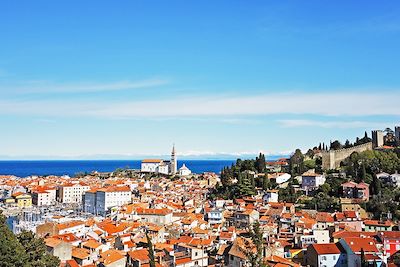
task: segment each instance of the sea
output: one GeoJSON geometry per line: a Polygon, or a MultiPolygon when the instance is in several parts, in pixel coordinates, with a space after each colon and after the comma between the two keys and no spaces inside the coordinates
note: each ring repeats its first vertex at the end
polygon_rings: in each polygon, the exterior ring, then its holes
{"type": "MultiPolygon", "coordinates": [[[[141,165],[141,160],[6,160],[4,161],[0,161],[0,175],[13,175],[19,177],[56,175],[58,176],[67,175],[72,177],[78,173],[89,173],[94,171],[103,172],[111,172],[119,168],[140,169],[141,165]]],[[[232,165],[236,160],[178,160],[178,169],[184,164],[194,173],[213,172],[219,174],[224,167],[232,165]]]]}

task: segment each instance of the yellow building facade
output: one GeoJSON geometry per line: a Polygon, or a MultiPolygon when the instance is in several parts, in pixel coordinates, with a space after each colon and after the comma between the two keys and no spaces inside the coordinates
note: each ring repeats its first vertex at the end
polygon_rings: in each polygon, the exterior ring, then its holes
{"type": "Polygon", "coordinates": [[[30,194],[21,194],[16,196],[15,195],[15,199],[18,207],[21,208],[27,208],[32,207],[32,198],[30,194]]]}

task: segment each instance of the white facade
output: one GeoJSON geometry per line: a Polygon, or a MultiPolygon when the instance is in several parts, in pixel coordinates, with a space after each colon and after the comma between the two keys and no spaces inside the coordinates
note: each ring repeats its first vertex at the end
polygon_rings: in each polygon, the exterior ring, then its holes
{"type": "Polygon", "coordinates": [[[264,194],[263,199],[263,201],[266,202],[278,202],[279,195],[278,190],[269,190],[264,194]]]}
{"type": "Polygon", "coordinates": [[[46,191],[37,191],[32,193],[32,201],[34,205],[41,206],[49,206],[55,203],[52,200],[52,195],[50,192],[46,191]]]}
{"type": "Polygon", "coordinates": [[[162,160],[143,160],[141,164],[141,172],[158,173],[159,167],[162,160]]]}
{"type": "Polygon", "coordinates": [[[172,219],[173,215],[172,211],[168,211],[167,209],[145,209],[142,211],[138,211],[138,216],[145,222],[153,223],[157,225],[168,225],[168,224],[172,223],[172,219]]]}
{"type": "Polygon", "coordinates": [[[313,235],[317,244],[326,244],[330,243],[330,239],[329,230],[322,230],[316,229],[314,230],[313,231],[313,235]]]}
{"type": "Polygon", "coordinates": [[[115,207],[119,207],[126,204],[130,203],[132,198],[132,194],[129,188],[125,188],[111,188],[101,189],[96,192],[95,207],[95,213],[97,214],[104,215],[110,208],[115,207]]]}
{"type": "Polygon", "coordinates": [[[177,173],[177,158],[176,154],[175,147],[173,147],[171,155],[171,161],[159,159],[146,159],[141,162],[141,172],[148,173],[152,173],[169,175],[173,175],[177,173]]]}
{"type": "Polygon", "coordinates": [[[291,177],[291,175],[287,173],[281,173],[283,174],[279,174],[276,178],[276,182],[277,184],[281,184],[287,182],[291,177]]]}
{"type": "Polygon", "coordinates": [[[325,176],[321,174],[303,174],[302,179],[302,188],[306,190],[312,190],[316,189],[320,186],[324,184],[326,180],[325,176]]]}
{"type": "Polygon", "coordinates": [[[56,188],[49,188],[45,190],[49,193],[49,197],[50,205],[52,205],[56,203],[57,193],[57,192],[56,188]]]}
{"type": "Polygon", "coordinates": [[[170,163],[168,162],[163,161],[159,166],[158,173],[164,174],[166,175],[170,174],[170,163]]]}
{"type": "Polygon", "coordinates": [[[64,223],[65,227],[61,227],[63,228],[58,230],[60,235],[65,234],[71,233],[78,236],[81,236],[86,233],[86,228],[84,223],[75,222],[72,222],[68,223],[64,223]]]}
{"type": "Polygon", "coordinates": [[[183,164],[183,165],[179,170],[179,175],[182,176],[188,176],[192,174],[190,173],[192,173],[190,169],[187,168],[185,164],[183,164]]]}
{"type": "Polygon", "coordinates": [[[325,254],[321,255],[318,255],[318,267],[325,267],[336,266],[340,266],[339,261],[340,257],[341,259],[341,254],[325,254]]]}
{"type": "Polygon", "coordinates": [[[90,190],[90,188],[88,185],[81,183],[76,183],[78,184],[74,184],[64,185],[59,188],[59,201],[63,203],[81,203],[83,195],[86,191],[90,190]]]}
{"type": "Polygon", "coordinates": [[[223,210],[219,209],[214,209],[216,210],[211,210],[211,211],[207,213],[208,220],[209,224],[221,224],[223,220],[223,210]]]}

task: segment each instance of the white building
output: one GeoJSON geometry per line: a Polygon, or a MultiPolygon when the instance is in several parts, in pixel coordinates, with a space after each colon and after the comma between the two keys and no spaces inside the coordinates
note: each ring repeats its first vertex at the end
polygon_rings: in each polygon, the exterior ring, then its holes
{"type": "Polygon", "coordinates": [[[49,206],[55,203],[52,197],[53,195],[52,193],[46,190],[37,190],[32,192],[32,203],[37,206],[49,206]]]}
{"type": "Polygon", "coordinates": [[[221,209],[212,209],[214,210],[210,210],[207,214],[207,216],[209,224],[221,224],[223,221],[223,210],[221,209]]]}
{"type": "Polygon", "coordinates": [[[90,187],[86,184],[82,182],[78,182],[76,183],[71,183],[65,184],[59,187],[58,196],[60,202],[63,203],[82,203],[82,199],[83,195],[86,191],[90,190],[90,187]]]}
{"type": "Polygon", "coordinates": [[[190,173],[192,173],[190,169],[187,168],[185,164],[182,164],[184,165],[180,168],[179,169],[179,175],[182,176],[188,176],[192,174],[190,173]]]}
{"type": "Polygon", "coordinates": [[[336,244],[330,243],[328,244],[313,244],[307,247],[306,260],[306,265],[315,267],[342,266],[347,266],[346,255],[340,251],[336,244]]]}
{"type": "Polygon", "coordinates": [[[145,222],[153,223],[159,225],[167,225],[171,223],[172,223],[172,218],[173,212],[166,208],[162,208],[164,209],[138,209],[137,211],[137,215],[145,222]]]}
{"type": "Polygon", "coordinates": [[[177,158],[175,149],[174,145],[171,154],[171,161],[159,159],[144,159],[141,163],[141,172],[146,173],[152,173],[169,175],[173,175],[177,173],[177,158]]]}
{"type": "Polygon", "coordinates": [[[86,233],[85,221],[78,221],[71,221],[64,223],[58,224],[57,226],[60,235],[65,234],[71,233],[78,236],[81,236],[86,233]]]}
{"type": "Polygon", "coordinates": [[[109,209],[115,207],[119,207],[126,204],[131,203],[132,196],[132,192],[128,186],[121,186],[123,187],[115,186],[103,188],[96,191],[92,190],[87,191],[84,196],[84,206],[85,212],[89,212],[89,213],[101,215],[105,215],[109,209]]]}
{"type": "Polygon", "coordinates": [[[324,184],[326,180],[326,178],[323,174],[319,174],[309,171],[302,175],[302,188],[307,191],[311,191],[315,190],[320,186],[324,184]]]}
{"type": "Polygon", "coordinates": [[[263,201],[268,203],[269,202],[278,202],[279,194],[279,190],[266,190],[268,191],[264,194],[263,199],[263,201]]]}
{"type": "Polygon", "coordinates": [[[125,204],[127,204],[131,202],[132,197],[132,193],[129,187],[125,186],[123,187],[110,187],[102,189],[99,189],[96,193],[96,210],[99,214],[103,214],[111,208],[114,207],[119,207],[125,204]]]}
{"type": "Polygon", "coordinates": [[[291,177],[291,175],[287,173],[278,173],[276,177],[276,182],[277,184],[281,184],[287,182],[291,177]]]}

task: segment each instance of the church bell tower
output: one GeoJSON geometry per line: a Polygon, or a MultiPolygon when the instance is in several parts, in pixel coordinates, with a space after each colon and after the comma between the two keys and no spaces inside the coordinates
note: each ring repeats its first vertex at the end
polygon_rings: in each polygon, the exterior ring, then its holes
{"type": "Polygon", "coordinates": [[[177,173],[177,157],[175,149],[175,145],[174,144],[172,149],[171,156],[171,169],[170,171],[172,175],[177,173]]]}

